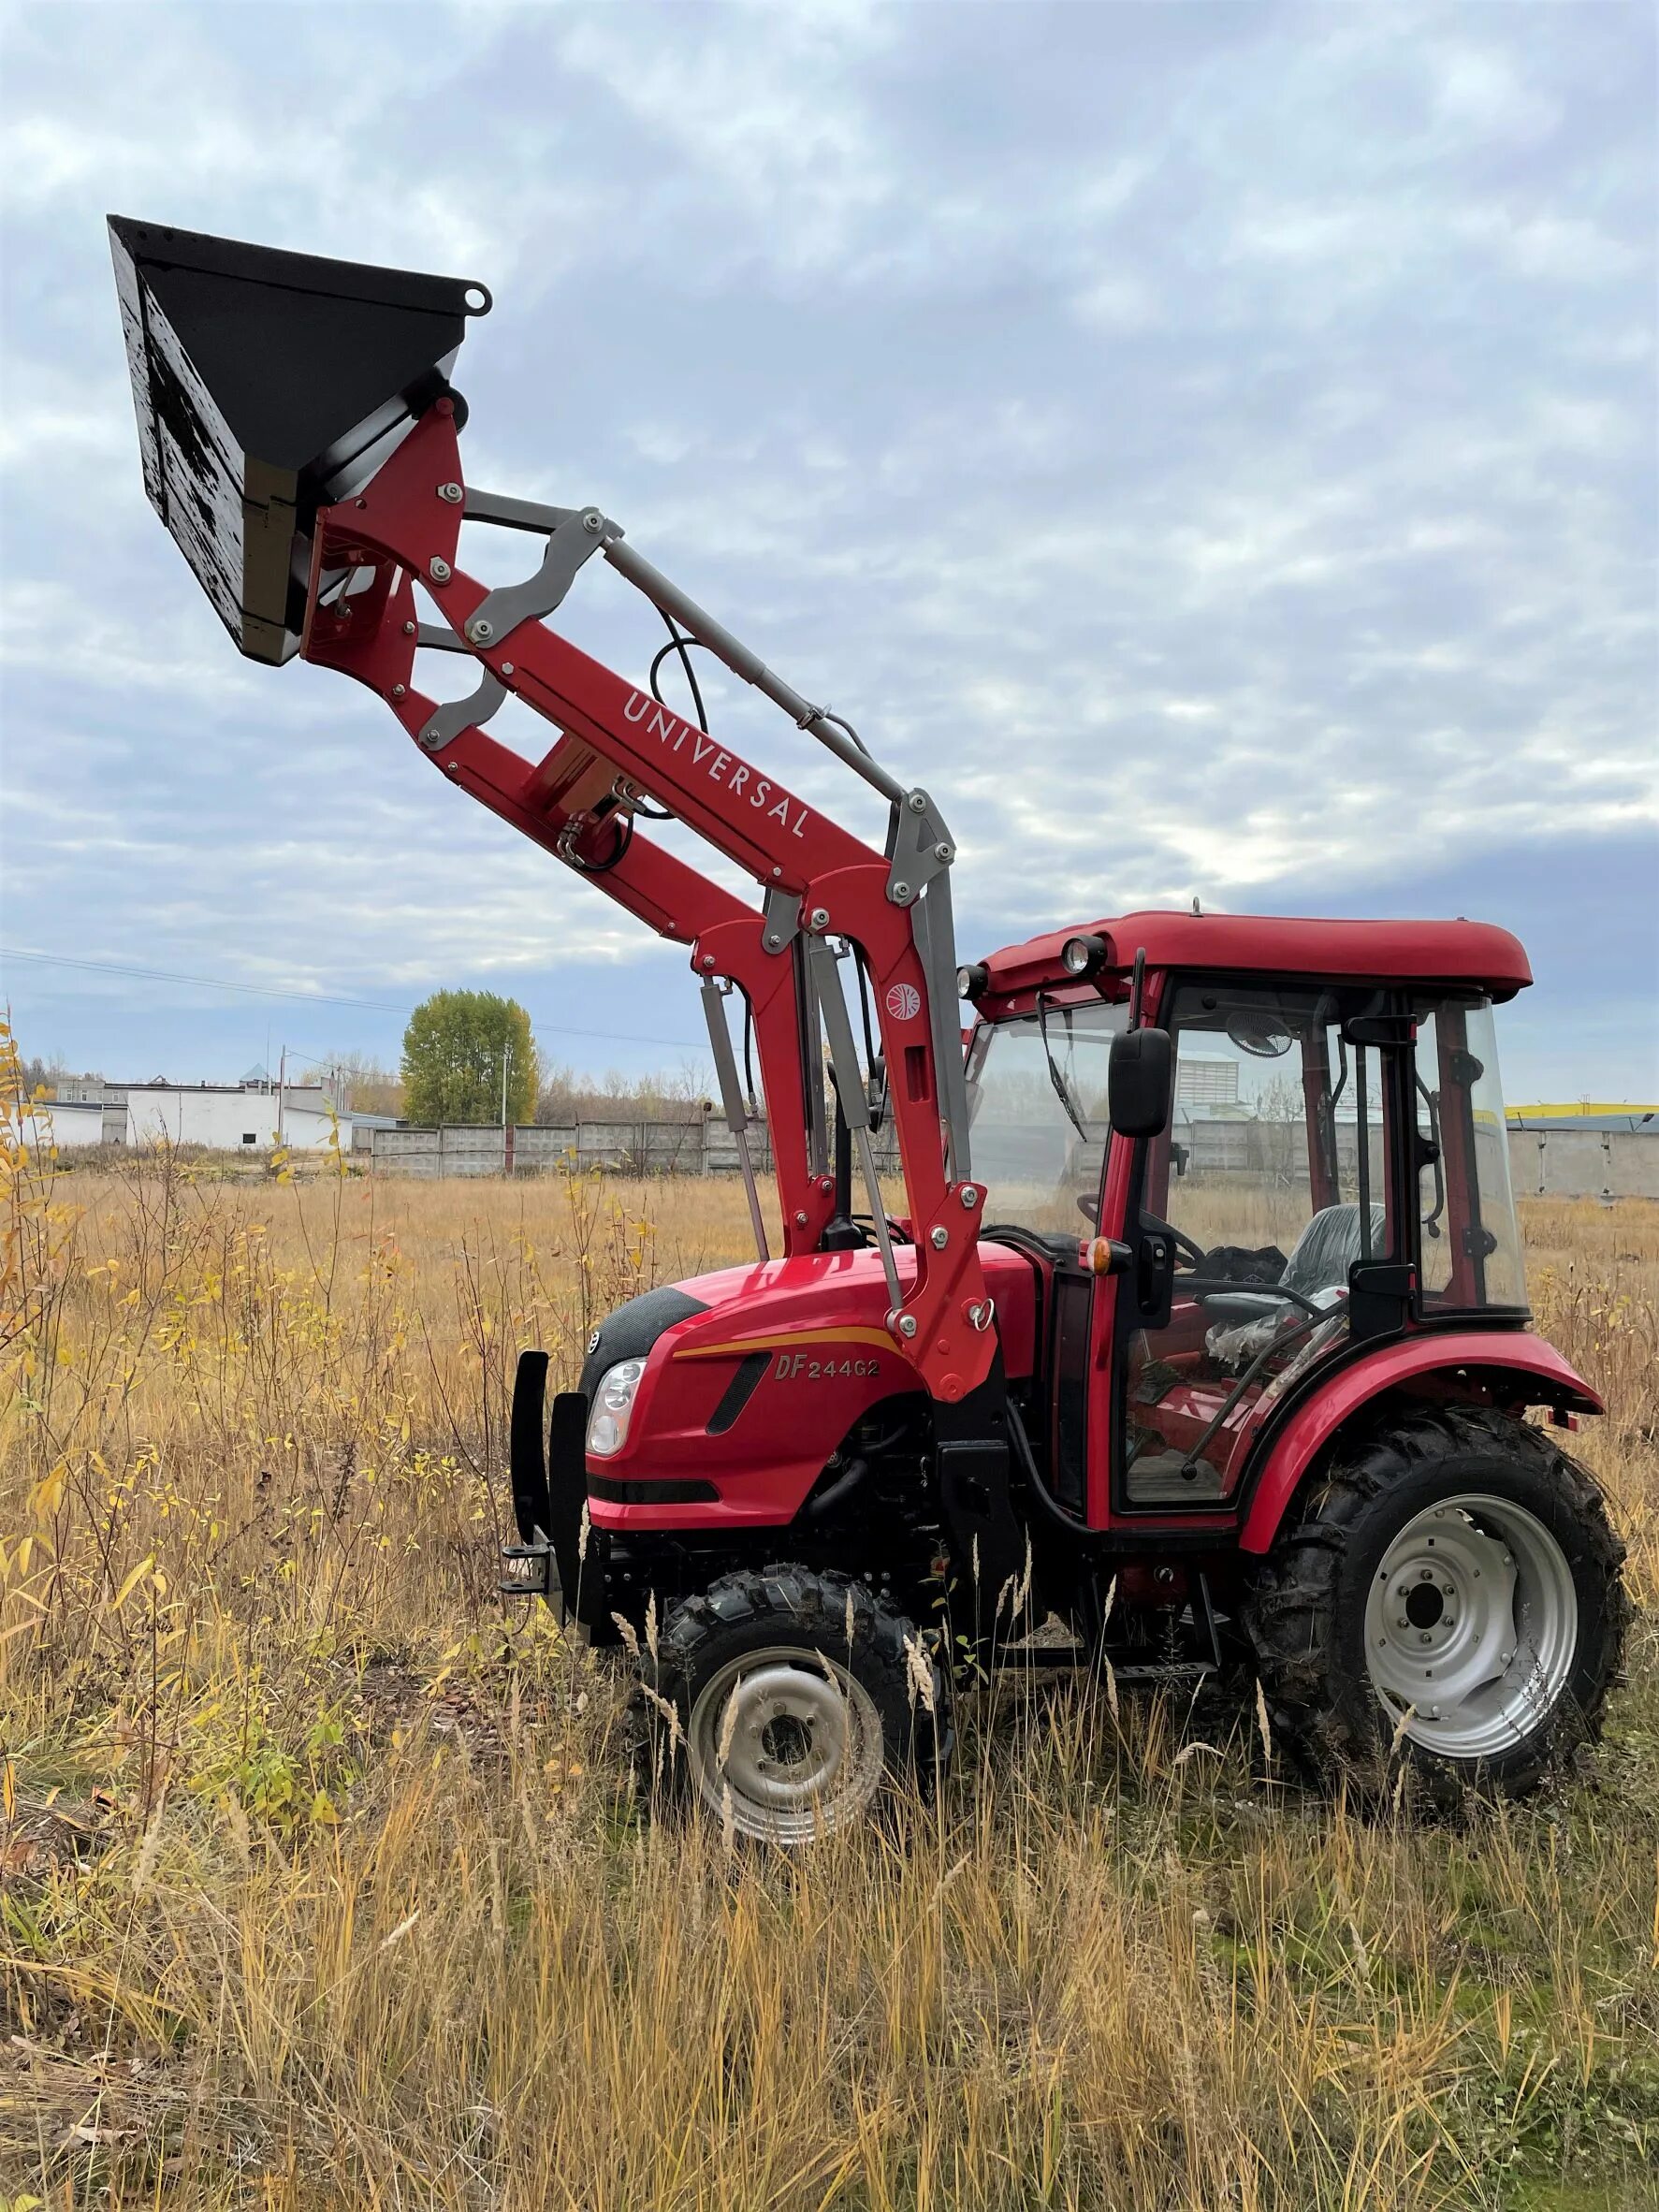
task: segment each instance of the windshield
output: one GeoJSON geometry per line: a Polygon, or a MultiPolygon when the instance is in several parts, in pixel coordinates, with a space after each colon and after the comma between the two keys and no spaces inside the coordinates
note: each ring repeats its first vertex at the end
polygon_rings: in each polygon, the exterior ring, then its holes
{"type": "Polygon", "coordinates": [[[968,1066],[974,1177],[986,1186],[985,1223],[1017,1225],[1043,1235],[1085,1236],[1098,1206],[1107,1137],[1107,1064],[1111,1038],[1127,1026],[1127,1008],[1095,999],[1079,1006],[1045,1005],[1043,1011],[981,1026],[975,1037],[968,1066]]]}

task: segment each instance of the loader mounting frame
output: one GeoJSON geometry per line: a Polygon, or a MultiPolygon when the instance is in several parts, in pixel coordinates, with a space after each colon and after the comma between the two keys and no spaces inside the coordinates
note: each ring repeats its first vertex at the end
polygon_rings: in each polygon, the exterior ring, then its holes
{"type": "Polygon", "coordinates": [[[451,782],[576,871],[662,936],[687,945],[701,983],[724,1102],[739,1142],[760,1257],[768,1256],[720,993],[735,986],[752,1010],[787,1255],[817,1251],[837,1195],[825,1151],[820,1027],[861,1165],[890,1291],[892,1337],[932,1398],[955,1404],[991,1375],[997,1338],[977,1251],[982,1187],[971,1180],[949,884],[954,844],[929,795],[888,775],[844,725],[794,691],[625,542],[620,527],[597,510],[542,507],[465,486],[455,400],[439,398],[357,495],[316,514],[300,653],[355,678],[386,701],[412,740],[451,782]],[[891,807],[886,851],[879,853],[785,787],[546,625],[583,565],[595,553],[876,789],[891,807]],[[872,982],[917,1263],[908,1283],[897,1267],[870,1145],[869,1096],[837,971],[837,939],[861,952],[872,982]],[[542,534],[545,558],[526,582],[491,590],[457,565],[463,519],[542,534]],[[656,802],[755,880],[764,895],[759,912],[650,838],[633,818],[641,798],[656,802]],[[416,650],[436,646],[474,658],[481,681],[468,700],[441,706],[414,684],[416,650]],[[562,733],[543,759],[530,762],[490,737],[484,726],[510,693],[562,733]],[[418,618],[416,581],[444,618],[436,625],[418,618]]]}

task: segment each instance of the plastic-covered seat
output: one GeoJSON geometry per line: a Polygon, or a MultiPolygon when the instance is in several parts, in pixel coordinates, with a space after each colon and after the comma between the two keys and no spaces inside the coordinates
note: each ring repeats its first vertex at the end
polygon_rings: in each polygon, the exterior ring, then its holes
{"type": "MultiPolygon", "coordinates": [[[[1346,1291],[1350,1267],[1361,1258],[1361,1210],[1357,1201],[1332,1205],[1314,1215],[1299,1236],[1279,1280],[1285,1288],[1321,1303],[1331,1302],[1326,1294],[1346,1291]]],[[[1239,1331],[1268,1317],[1282,1317],[1292,1304],[1273,1288],[1241,1288],[1202,1298],[1205,1312],[1222,1327],[1212,1329],[1207,1344],[1212,1355],[1226,1360],[1237,1355],[1239,1331]]],[[[1372,1251],[1379,1254],[1385,1246],[1386,1210],[1375,1203],[1370,1209],[1372,1251]]]]}
{"type": "MultiPolygon", "coordinates": [[[[1361,1258],[1361,1208],[1357,1202],[1333,1204],[1316,1213],[1305,1226],[1288,1258],[1281,1280],[1286,1287],[1309,1298],[1321,1289],[1346,1288],[1350,1267],[1361,1258]]],[[[1374,1254],[1383,1251],[1386,1232],[1386,1210],[1375,1203],[1370,1207],[1370,1242],[1374,1254]]]]}

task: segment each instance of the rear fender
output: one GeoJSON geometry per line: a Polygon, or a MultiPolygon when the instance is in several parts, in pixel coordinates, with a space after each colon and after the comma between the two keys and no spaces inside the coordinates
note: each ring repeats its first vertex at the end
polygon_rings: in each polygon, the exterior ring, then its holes
{"type": "Polygon", "coordinates": [[[1300,1406],[1272,1442],[1257,1477],[1239,1542],[1244,1553],[1268,1552],[1302,1478],[1334,1437],[1364,1405],[1389,1390],[1403,1390],[1413,1395],[1518,1405],[1548,1404],[1559,1411],[1603,1412],[1603,1403],[1559,1352],[1545,1341],[1524,1333],[1463,1332],[1426,1333],[1387,1346],[1341,1370],[1300,1406]]]}

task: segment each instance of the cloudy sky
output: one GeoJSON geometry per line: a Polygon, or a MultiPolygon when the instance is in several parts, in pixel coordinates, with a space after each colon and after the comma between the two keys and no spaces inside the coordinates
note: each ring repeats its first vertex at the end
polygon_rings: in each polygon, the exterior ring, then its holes
{"type": "MultiPolygon", "coordinates": [[[[524,999],[548,1055],[594,1070],[694,1059],[698,1020],[683,960],[449,789],[365,692],[307,667],[240,663],[144,499],[103,225],[106,211],[321,253],[482,278],[495,295],[460,357],[473,482],[564,503],[600,502],[658,563],[943,805],[961,845],[956,894],[965,957],[1041,928],[1165,901],[1295,913],[1468,914],[1505,923],[1529,944],[1539,986],[1509,1012],[1506,1073],[1511,1097],[1659,1097],[1659,696],[1655,670],[1655,36],[1643,5],[696,6],[77,6],[5,7],[4,545],[3,982],[23,1045],[119,1076],[234,1077],[267,1051],[397,1053],[402,1010],[437,984],[490,983],[524,999]],[[23,952],[300,995],[263,997],[18,957],[23,952]]],[[[715,729],[879,838],[880,810],[768,708],[713,683],[715,729]]],[[[596,564],[560,619],[621,669],[642,671],[656,618],[596,564]]],[[[525,540],[467,560],[494,581],[530,566],[525,540]]],[[[531,750],[533,722],[492,726],[531,750]]]]}

